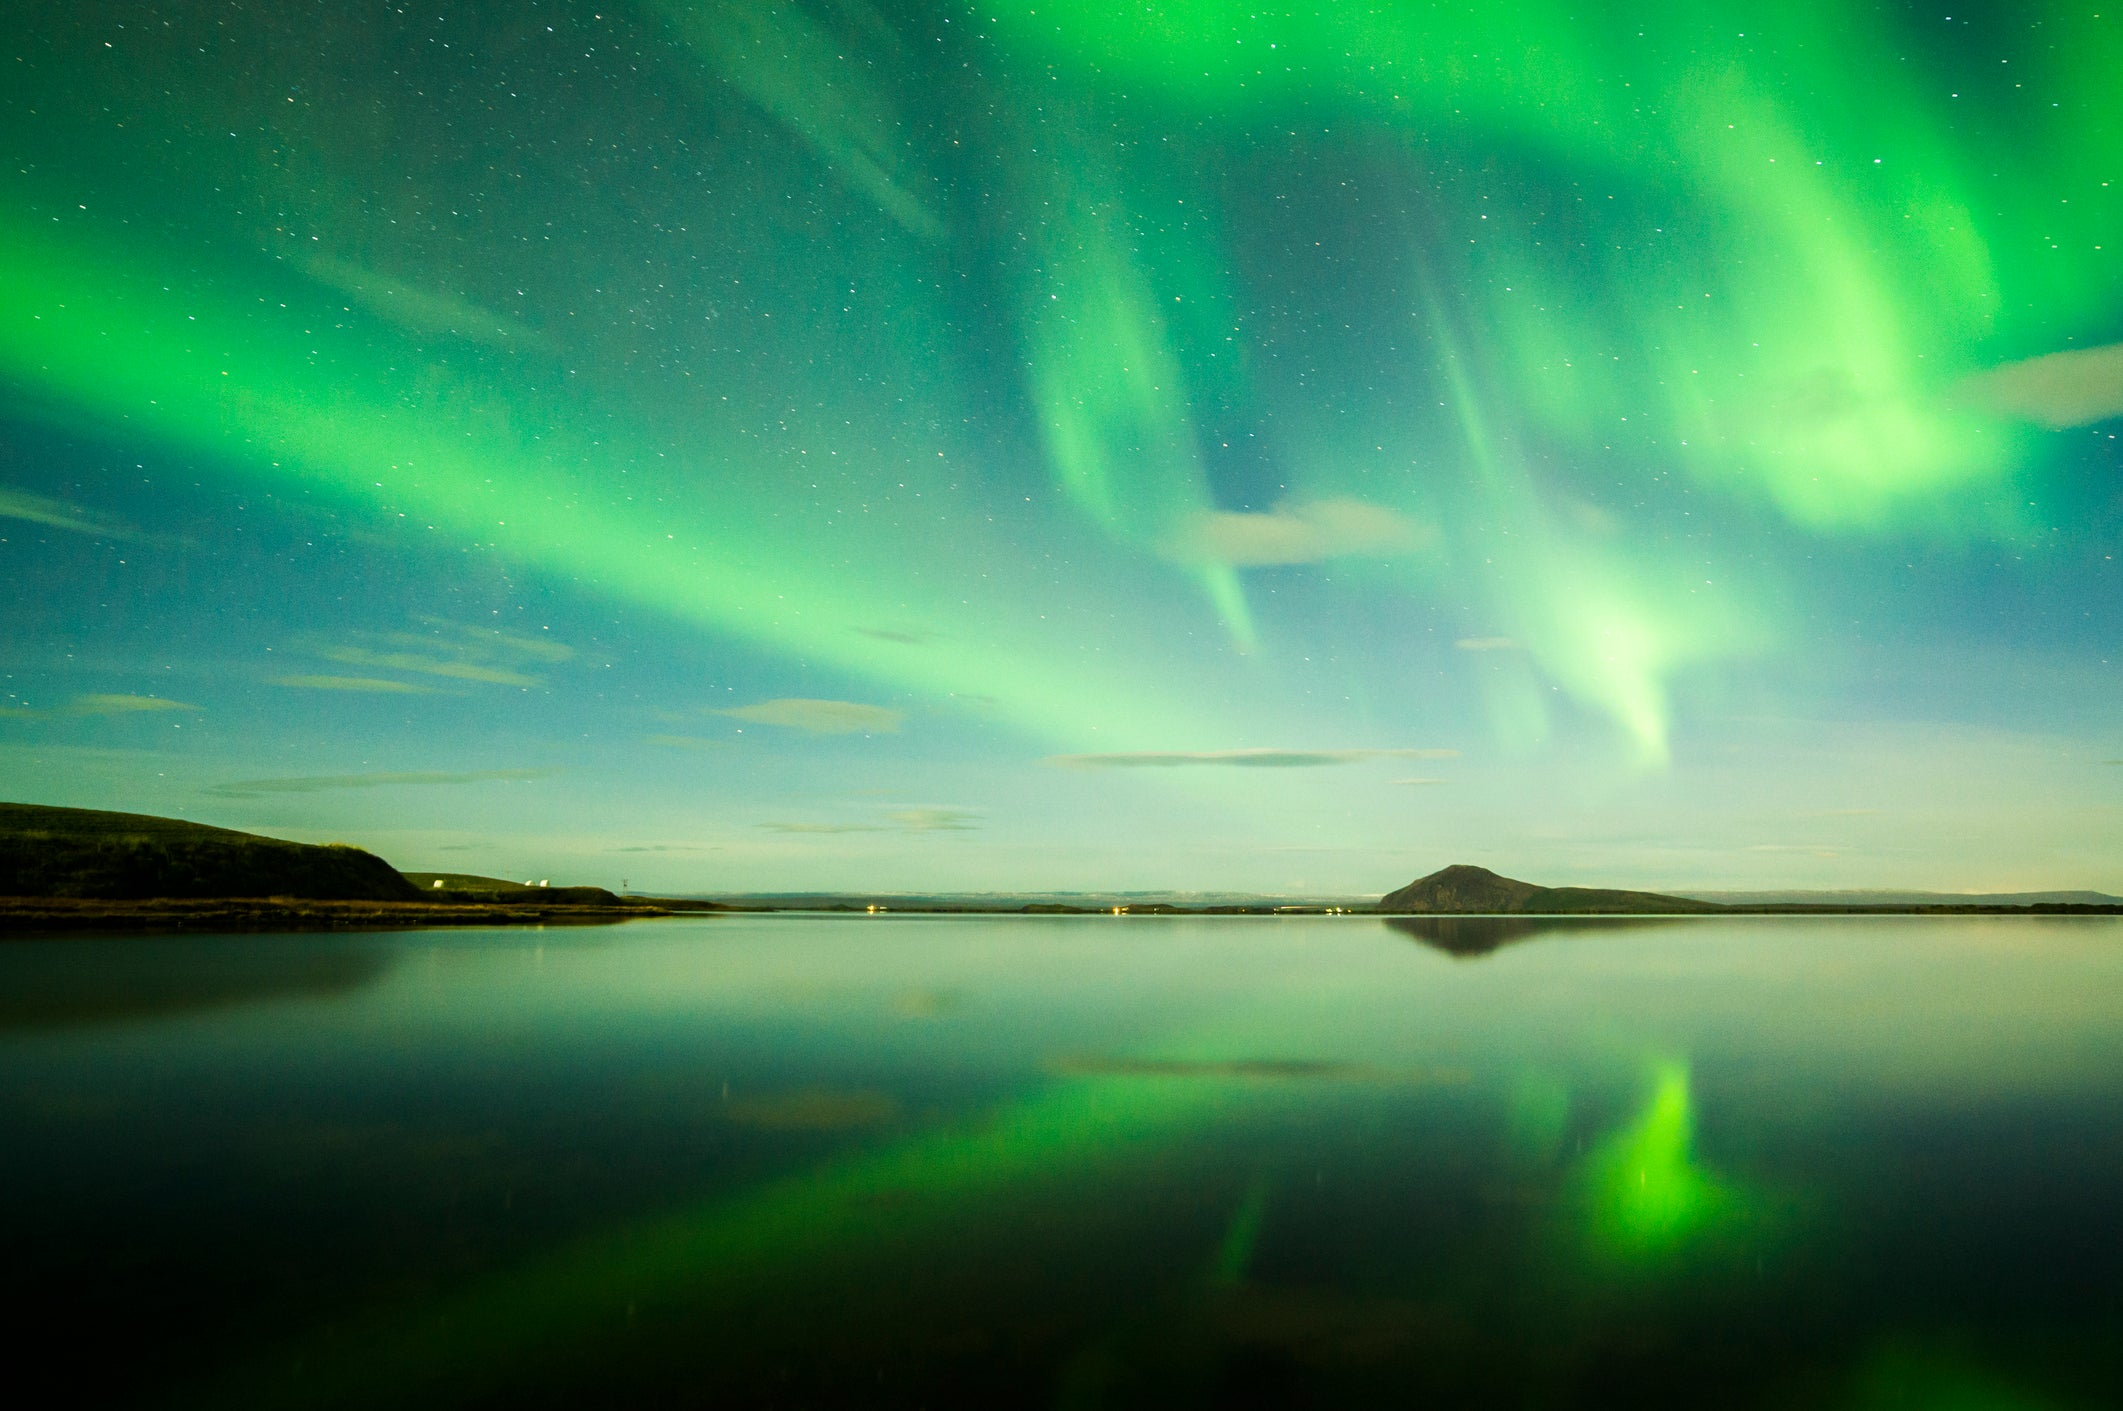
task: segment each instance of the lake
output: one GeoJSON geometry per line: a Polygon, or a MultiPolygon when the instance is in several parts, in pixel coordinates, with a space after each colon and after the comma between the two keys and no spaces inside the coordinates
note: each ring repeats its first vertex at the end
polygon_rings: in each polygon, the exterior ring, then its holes
{"type": "Polygon", "coordinates": [[[0,1334],[14,1382],[55,1378],[86,1402],[229,1406],[579,1405],[1782,1407],[2041,1408],[2112,1406],[2123,1380],[2123,922],[2107,918],[1785,918],[1383,921],[1377,918],[927,917],[705,916],[576,929],[10,942],[0,947],[0,1191],[16,1313],[0,1334]]]}

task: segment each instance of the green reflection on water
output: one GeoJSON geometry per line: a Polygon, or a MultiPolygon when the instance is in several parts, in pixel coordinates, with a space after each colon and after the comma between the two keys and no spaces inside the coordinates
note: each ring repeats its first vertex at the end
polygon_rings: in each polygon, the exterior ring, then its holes
{"type": "MultiPolygon", "coordinates": [[[[811,1170],[620,1221],[503,1271],[437,1281],[359,1319],[300,1335],[197,1398],[214,1404],[501,1403],[518,1390],[608,1394],[614,1379],[678,1374],[737,1399],[781,1357],[819,1362],[818,1385],[866,1386],[873,1352],[951,1405],[952,1378],[981,1356],[980,1378],[1053,1379],[1061,1403],[1170,1405],[1260,1383],[1259,1368],[1279,1368],[1302,1387],[1586,1388],[1627,1381],[1667,1406],[1726,1376],[1753,1378],[1761,1407],[2050,1407],[2028,1385],[2089,1386],[2103,1331],[2056,1295],[2028,1294],[2023,1306],[2062,1329],[2032,1357],[2011,1326],[1986,1323],[1953,1279],[1886,1297],[1866,1283],[1882,1222],[1845,1136],[1793,1147],[1782,1099],[1849,1100],[1824,1074],[1855,1066],[1909,1105],[1958,1111],[1970,1093],[2079,1092],[2121,1070],[2058,1044],[2060,1002],[2088,1002],[2071,1033],[2106,1034],[2118,961],[2110,947],[2063,949],[2031,928],[1926,923],[1921,951],[1881,926],[1778,929],[1783,948],[1717,947],[1729,921],[1607,941],[1514,951],[1518,972],[1453,963],[1401,945],[1290,945],[1327,927],[1219,931],[1224,971],[1148,970],[1153,948],[1070,951],[1067,973],[1097,973],[1101,988],[1062,987],[1028,939],[1010,956],[1014,986],[1075,1019],[1056,1034],[1019,1036],[1022,1011],[997,1006],[1015,1056],[1067,1053],[983,1115],[911,1133],[897,1121],[930,1110],[887,1051],[861,1078],[734,1100],[719,1120],[754,1130],[847,1134],[861,1143],[811,1170]],[[1666,991],[1680,957],[1747,982],[1772,962],[1825,986],[1763,1007],[1756,984],[1666,991]],[[1824,997],[1874,997],[1921,957],[1927,979],[1882,1023],[1823,1031],[1824,997]],[[1186,973],[1186,1023],[1170,1000],[1124,1022],[1094,1023],[1075,1006],[1186,973]],[[1877,1340],[1889,1328],[1954,1329],[1961,1341],[1877,1340]],[[2038,977],[2021,962],[2032,947],[2051,965],[2038,977]],[[1697,1100],[1711,1103],[1699,1154],[1697,1100]],[[1754,1136],[1766,1120],[1785,1146],[1754,1136]]],[[[741,947],[687,958],[722,1008],[710,1009],[642,955],[627,956],[624,1013],[676,994],[682,1016],[802,1012],[822,991],[783,989],[788,976],[885,965],[891,951],[799,950],[787,939],[741,968],[741,947]]],[[[910,984],[937,985],[925,971],[891,968],[860,994],[881,1015],[910,984]]],[[[1957,1240],[1965,1217],[1917,1209],[1907,1231],[1957,1240]]],[[[971,993],[982,993],[967,950],[939,950],[971,993]]],[[[612,1001],[576,971],[554,993],[612,1001]]],[[[936,1038],[975,1060],[984,1052],[965,1031],[936,1038]]],[[[792,1020],[764,1049],[784,1053],[805,1029],[792,1020]]]]}
{"type": "Polygon", "coordinates": [[[1735,1218],[1743,1209],[1743,1199],[1734,1187],[1696,1166],[1692,1155],[1694,1118],[1689,1072],[1685,1064],[1668,1060],[1655,1066],[1651,1097],[1637,1120],[1609,1138],[1587,1157],[1582,1174],[1589,1191],[1588,1235],[1596,1255],[1627,1262],[1651,1261],[1674,1255],[1698,1236],[1735,1218]]]}
{"type": "Polygon", "coordinates": [[[1890,1408],[1920,1408],[1924,1411],[2058,1411],[2070,1404],[2033,1391],[1977,1365],[1959,1353],[1938,1348],[1896,1343],[1881,1347],[1861,1368],[1848,1406],[1854,1411],[1886,1411],[1890,1408]]]}
{"type": "MultiPolygon", "coordinates": [[[[298,1393],[305,1404],[369,1404],[416,1393],[448,1400],[598,1360],[637,1329],[673,1315],[693,1317],[813,1277],[821,1259],[858,1260],[986,1214],[1030,1189],[1111,1177],[1134,1157],[1155,1153],[1157,1140],[1224,1107],[1237,1080],[1168,1081],[1116,1078],[1065,1082],[974,1128],[943,1131],[835,1162],[745,1196],[715,1198],[694,1208],[604,1234],[457,1292],[383,1314],[347,1333],[328,1333],[256,1365],[196,1399],[201,1404],[278,1404],[298,1393]]],[[[1217,1277],[1242,1275],[1265,1202],[1265,1186],[1254,1187],[1218,1257],[1217,1277]]]]}
{"type": "Polygon", "coordinates": [[[1230,1288],[1244,1279],[1253,1260],[1266,1210],[1269,1188],[1268,1180],[1262,1176],[1254,1181],[1234,1213],[1226,1234],[1219,1247],[1211,1276],[1211,1285],[1221,1288],[1230,1288]]]}

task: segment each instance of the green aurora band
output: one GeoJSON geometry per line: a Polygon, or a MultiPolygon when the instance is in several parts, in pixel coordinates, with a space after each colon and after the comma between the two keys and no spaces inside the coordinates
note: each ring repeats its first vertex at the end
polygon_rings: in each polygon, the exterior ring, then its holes
{"type": "MultiPolygon", "coordinates": [[[[543,306],[484,313],[504,286],[535,283],[519,247],[492,248],[488,273],[392,281],[417,250],[352,197],[364,155],[310,132],[302,160],[183,148],[277,214],[211,258],[102,211],[126,200],[93,176],[130,135],[20,175],[0,228],[0,368],[21,410],[76,431],[141,437],[201,456],[230,475],[306,487],[716,632],[941,702],[977,697],[1041,740],[1151,748],[1228,747],[1246,722],[1118,672],[1217,621],[1229,655],[1269,654],[1251,569],[1331,558],[1400,611],[1483,622],[1527,648],[1529,668],[1495,673],[1491,711],[1500,740],[1531,748],[1551,729],[1551,688],[1613,724],[1628,758],[1667,758],[1675,681],[1693,669],[1775,648],[1792,584],[1767,566],[1810,538],[2020,542],[2080,492],[2049,449],[2055,430],[2123,411],[2123,361],[2105,351],[2123,307],[2123,122],[2110,87],[2123,62],[2123,20],[2070,4],[2032,6],[2029,33],[1967,41],[1851,4],[1653,5],[1625,24],[1553,3],[1298,8],[1190,0],[923,7],[664,0],[624,21],[666,40],[643,83],[786,152],[748,168],[753,210],[805,201],[744,240],[745,200],[697,192],[715,282],[810,293],[764,315],[752,351],[702,343],[677,364],[620,354],[556,292],[543,306]],[[1345,502],[1409,528],[1403,544],[1313,542],[1249,562],[1203,537],[1219,516],[1276,533],[1345,502]],[[1360,295],[1302,262],[1334,241],[1365,262],[1360,295]],[[865,633],[880,609],[949,644],[917,652],[865,633]],[[1355,235],[1332,224],[1360,175],[1379,218],[1355,235]],[[1156,608],[1115,628],[1114,596],[1156,608]],[[1014,468],[1037,461],[1046,489],[1026,495],[1014,468]]],[[[615,257],[596,276],[643,307],[678,297],[615,257]]],[[[142,93],[143,121],[175,117],[191,97],[142,93]]],[[[1275,667],[1217,664],[1234,689],[1275,667]]],[[[195,224],[235,219],[203,195],[195,224]]]]}
{"type": "Polygon", "coordinates": [[[818,526],[785,525],[738,481],[688,513],[645,514],[607,486],[614,463],[649,464],[655,453],[519,433],[504,391],[461,378],[438,390],[397,368],[409,352],[388,329],[354,330],[346,313],[312,301],[307,316],[246,308],[201,289],[158,288],[155,268],[82,253],[0,220],[0,259],[20,276],[0,291],[0,352],[23,381],[37,379],[65,410],[219,456],[249,474],[292,480],[388,512],[403,506],[445,531],[685,618],[944,698],[962,694],[1002,699],[1022,725],[1060,739],[1167,738],[1200,718],[1080,661],[1082,635],[1059,635],[1028,651],[1022,620],[993,621],[976,598],[1001,588],[1004,601],[1035,597],[1000,544],[984,549],[958,528],[958,571],[940,583],[923,582],[903,566],[921,555],[905,538],[832,538],[842,558],[817,552],[818,526]],[[912,652],[860,630],[879,615],[878,583],[891,583],[901,617],[948,622],[970,650],[912,652]],[[601,473],[570,473],[587,462],[601,473]]]}

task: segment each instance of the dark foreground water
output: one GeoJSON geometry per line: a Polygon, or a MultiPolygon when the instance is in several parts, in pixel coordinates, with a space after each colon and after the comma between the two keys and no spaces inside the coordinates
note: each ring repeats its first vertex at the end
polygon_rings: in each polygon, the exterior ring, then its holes
{"type": "Polygon", "coordinates": [[[2087,919],[1756,919],[1540,924],[1284,920],[759,917],[670,920],[610,929],[18,943],[0,947],[0,1276],[14,1292],[0,1339],[10,1384],[55,1380],[77,1401],[215,1406],[581,1405],[1910,1407],[1938,1411],[2118,1405],[2123,1384],[2123,924],[2087,919]]]}

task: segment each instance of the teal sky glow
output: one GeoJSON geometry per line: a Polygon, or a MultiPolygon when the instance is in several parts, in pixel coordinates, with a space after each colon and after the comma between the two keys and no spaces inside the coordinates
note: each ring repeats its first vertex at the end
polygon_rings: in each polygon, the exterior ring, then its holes
{"type": "Polygon", "coordinates": [[[647,0],[390,6],[87,2],[15,7],[0,119],[0,561],[0,794],[31,801],[147,811],[373,847],[401,866],[686,890],[1156,888],[1374,894],[1454,859],[1561,884],[2123,889],[2123,723],[2116,708],[2123,528],[2123,17],[2093,5],[1369,5],[647,0]]]}

